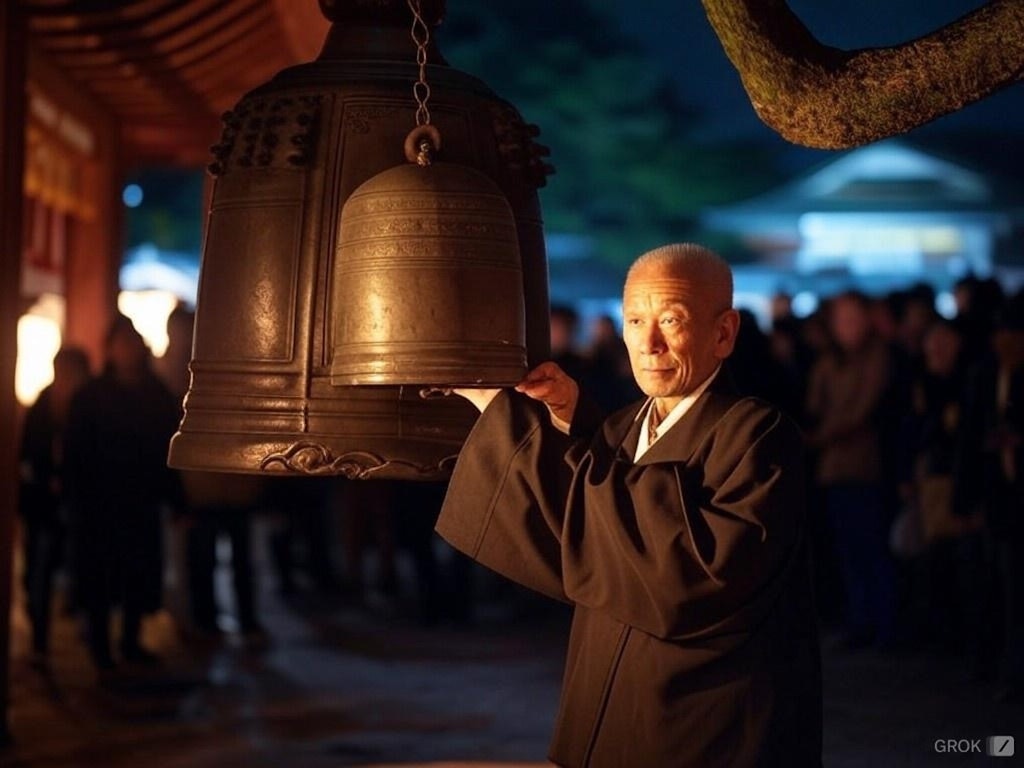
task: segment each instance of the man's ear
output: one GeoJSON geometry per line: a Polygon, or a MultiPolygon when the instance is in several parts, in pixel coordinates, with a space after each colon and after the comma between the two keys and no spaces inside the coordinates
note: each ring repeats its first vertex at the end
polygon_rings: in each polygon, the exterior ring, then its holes
{"type": "Polygon", "coordinates": [[[729,309],[720,316],[717,322],[715,331],[716,335],[714,353],[718,359],[725,359],[731,354],[735,345],[740,323],[739,313],[734,309],[729,309]]]}

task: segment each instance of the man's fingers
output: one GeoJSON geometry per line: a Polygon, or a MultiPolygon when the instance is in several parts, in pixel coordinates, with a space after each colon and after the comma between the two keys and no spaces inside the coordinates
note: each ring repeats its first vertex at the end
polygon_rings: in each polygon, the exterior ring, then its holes
{"type": "Polygon", "coordinates": [[[554,362],[548,361],[539,365],[529,372],[515,388],[519,392],[543,403],[559,418],[565,421],[571,421],[578,396],[578,387],[575,381],[569,376],[554,362]]]}
{"type": "Polygon", "coordinates": [[[526,388],[554,380],[554,378],[544,372],[536,370],[529,372],[527,375],[515,388],[520,391],[526,388]]]}
{"type": "Polygon", "coordinates": [[[569,390],[566,382],[548,378],[533,381],[523,382],[515,388],[530,397],[545,402],[549,402],[555,399],[564,400],[569,390]]]}
{"type": "Polygon", "coordinates": [[[552,379],[567,376],[557,364],[551,361],[547,361],[540,364],[528,372],[521,383],[524,383],[546,379],[552,379]]]}
{"type": "Polygon", "coordinates": [[[515,387],[517,391],[529,394],[539,386],[569,386],[570,378],[557,364],[549,361],[539,365],[527,373],[523,380],[515,387]]]}
{"type": "Polygon", "coordinates": [[[539,391],[543,389],[549,389],[552,385],[554,379],[537,377],[532,379],[525,379],[515,386],[515,390],[522,392],[532,392],[539,391]]]}

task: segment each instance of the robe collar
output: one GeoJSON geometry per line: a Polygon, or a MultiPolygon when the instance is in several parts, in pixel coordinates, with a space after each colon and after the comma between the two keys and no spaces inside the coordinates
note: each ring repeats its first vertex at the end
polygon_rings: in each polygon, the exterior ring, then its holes
{"type": "Polygon", "coordinates": [[[724,364],[709,386],[681,419],[654,443],[640,459],[633,462],[643,420],[643,408],[645,401],[619,414],[608,423],[606,433],[616,459],[640,466],[664,462],[688,462],[708,433],[727,411],[738,401],[739,396],[724,364]]]}

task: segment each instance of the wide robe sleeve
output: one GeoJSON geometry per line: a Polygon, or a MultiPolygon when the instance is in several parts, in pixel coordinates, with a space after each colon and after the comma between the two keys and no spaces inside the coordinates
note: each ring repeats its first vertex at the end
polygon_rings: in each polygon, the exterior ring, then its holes
{"type": "MultiPolygon", "coordinates": [[[[586,441],[562,433],[553,426],[545,406],[522,395],[504,389],[485,409],[468,437],[455,468],[436,527],[437,532],[454,547],[506,577],[553,598],[566,601],[561,567],[561,544],[565,504],[578,454],[586,441]]],[[[575,418],[573,432],[578,431],[575,418]]]]}
{"type": "Polygon", "coordinates": [[[793,422],[775,409],[753,399],[721,401],[716,394],[670,431],[637,464],[606,429],[592,441],[564,435],[553,428],[544,406],[512,393],[501,393],[481,416],[461,452],[437,526],[438,532],[456,548],[503,575],[544,594],[591,608],[658,638],[679,640],[747,633],[767,615],[797,568],[803,567],[804,477],[803,437],[793,422]]]}
{"type": "Polygon", "coordinates": [[[671,447],[661,451],[662,460],[653,460],[661,440],[638,465],[593,449],[579,466],[564,524],[562,559],[566,595],[573,601],[604,612],[619,620],[662,639],[687,639],[750,631],[768,613],[789,580],[790,571],[805,562],[800,554],[804,508],[802,435],[790,420],[756,400],[740,400],[697,440],[697,447],[689,457],[672,456],[671,447]]]}

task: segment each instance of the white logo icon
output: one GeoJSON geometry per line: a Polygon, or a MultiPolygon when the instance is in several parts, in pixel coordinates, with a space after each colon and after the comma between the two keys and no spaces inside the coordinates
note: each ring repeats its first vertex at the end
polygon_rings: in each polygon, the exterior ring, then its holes
{"type": "Polygon", "coordinates": [[[1014,736],[991,736],[986,739],[986,752],[989,756],[998,757],[1010,757],[1014,756],[1014,736]]]}

